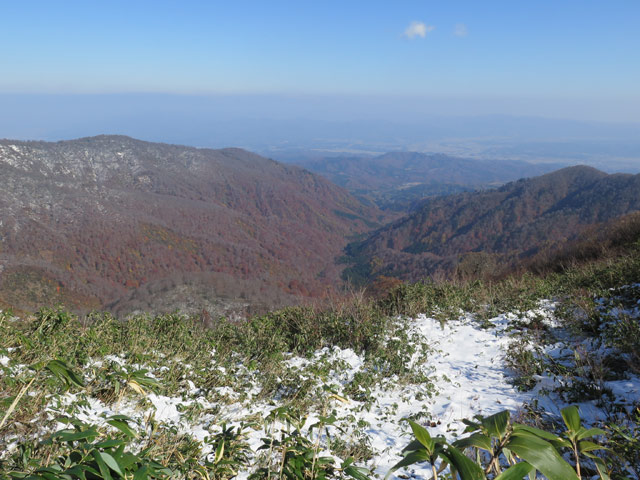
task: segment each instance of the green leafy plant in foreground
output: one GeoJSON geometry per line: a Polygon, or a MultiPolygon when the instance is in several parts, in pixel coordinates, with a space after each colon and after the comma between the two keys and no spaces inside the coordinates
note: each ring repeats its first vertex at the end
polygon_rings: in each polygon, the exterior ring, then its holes
{"type": "Polygon", "coordinates": [[[581,421],[577,406],[570,406],[565,408],[561,411],[564,422],[567,428],[563,435],[564,438],[560,440],[559,445],[569,449],[573,452],[577,475],[581,479],[581,457],[585,456],[594,462],[601,478],[605,479],[609,479],[605,464],[601,458],[592,453],[593,451],[602,450],[603,447],[589,440],[592,436],[607,435],[604,430],[597,428],[593,428],[587,429],[581,425],[581,421]]]}
{"type": "Polygon", "coordinates": [[[68,419],[73,428],[61,430],[55,433],[41,444],[41,447],[49,447],[58,455],[54,459],[41,466],[25,471],[12,471],[0,474],[0,478],[15,480],[66,480],[77,479],[81,480],[96,479],[110,480],[121,479],[145,480],[151,478],[168,478],[174,473],[158,462],[146,457],[146,449],[135,454],[127,449],[129,442],[135,437],[135,433],[129,428],[125,417],[118,416],[110,419],[109,423],[125,435],[123,439],[101,434],[95,426],[86,425],[74,419],[68,419]]]}
{"type": "Polygon", "coordinates": [[[606,433],[599,429],[587,429],[582,426],[577,407],[571,406],[561,410],[567,430],[561,436],[536,428],[511,422],[508,410],[486,417],[477,416],[475,421],[465,420],[466,430],[471,435],[450,443],[442,436],[432,437],[425,428],[408,419],[415,438],[403,450],[405,457],[388,471],[387,478],[398,469],[418,463],[428,462],[434,479],[448,467],[453,477],[463,480],[484,480],[490,478],[501,480],[521,479],[526,476],[533,479],[539,473],[549,480],[575,480],[582,479],[581,461],[584,456],[593,461],[601,479],[608,480],[609,476],[603,461],[591,452],[604,448],[588,440],[588,438],[606,433]],[[565,461],[561,454],[563,449],[571,450],[575,463],[575,468],[565,461]],[[472,454],[475,461],[465,454],[472,454]]]}

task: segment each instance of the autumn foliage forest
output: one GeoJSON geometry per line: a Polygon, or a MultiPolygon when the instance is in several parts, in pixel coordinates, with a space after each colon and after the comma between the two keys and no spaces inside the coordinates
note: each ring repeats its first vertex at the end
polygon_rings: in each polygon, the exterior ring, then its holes
{"type": "MultiPolygon", "coordinates": [[[[78,313],[103,308],[122,315],[143,311],[206,311],[214,315],[241,316],[289,304],[316,302],[339,295],[348,288],[366,286],[369,293],[384,293],[402,281],[441,278],[499,277],[526,261],[536,263],[586,232],[640,208],[640,175],[610,175],[589,167],[573,167],[491,188],[485,183],[480,190],[408,200],[404,181],[414,178],[432,193],[472,189],[473,185],[461,181],[470,162],[443,156],[392,154],[373,159],[370,168],[360,160],[347,162],[343,183],[351,192],[304,168],[282,164],[240,149],[213,150],[144,142],[121,136],[100,136],[56,143],[0,140],[0,173],[4,181],[0,196],[0,307],[30,311],[44,304],[61,303],[78,313]],[[386,172],[391,190],[383,190],[377,172],[386,172]],[[402,173],[393,175],[394,164],[402,173]]],[[[473,181],[496,182],[498,169],[469,172],[473,181]]],[[[337,162],[327,164],[327,176],[336,175],[337,162]]],[[[521,165],[514,172],[549,168],[521,165]]]]}
{"type": "Polygon", "coordinates": [[[0,196],[3,222],[0,227],[3,276],[0,297],[4,303],[28,309],[44,302],[61,301],[77,309],[101,308],[137,291],[142,296],[150,293],[143,285],[163,279],[179,279],[194,273],[201,283],[211,282],[208,297],[257,297],[260,302],[278,303],[295,298],[321,296],[339,280],[339,268],[331,259],[341,253],[347,238],[368,231],[373,223],[385,218],[375,207],[364,206],[342,189],[298,167],[286,166],[239,149],[207,150],[142,142],[125,137],[104,136],[58,143],[4,141],[0,146],[0,166],[6,186],[0,196]],[[239,280],[227,288],[224,281],[212,281],[217,276],[239,280]]]}

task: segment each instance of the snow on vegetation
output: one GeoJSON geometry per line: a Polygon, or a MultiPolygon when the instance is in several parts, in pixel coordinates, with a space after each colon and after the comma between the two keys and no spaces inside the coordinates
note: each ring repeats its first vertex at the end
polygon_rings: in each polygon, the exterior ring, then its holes
{"type": "MultiPolygon", "coordinates": [[[[60,419],[72,417],[86,424],[114,430],[113,419],[125,414],[131,427],[141,436],[161,425],[179,435],[188,435],[198,443],[199,461],[212,460],[215,455],[213,437],[231,426],[239,429],[248,447],[249,462],[237,478],[247,478],[264,455],[264,439],[296,422],[306,436],[316,438],[325,454],[337,459],[337,465],[348,455],[354,455],[375,475],[383,477],[400,458],[402,449],[411,439],[407,418],[427,427],[432,436],[442,435],[452,440],[464,433],[464,420],[508,410],[514,415],[537,417],[543,422],[559,418],[560,409],[570,404],[578,404],[584,425],[601,425],[621,411],[629,414],[640,402],[640,376],[626,369],[612,376],[597,378],[597,365],[586,360],[590,356],[626,356],[606,342],[579,336],[560,327],[556,317],[556,304],[545,299],[533,310],[503,314],[481,322],[473,314],[461,313],[458,318],[442,321],[422,314],[410,319],[396,318],[396,332],[404,332],[404,336],[388,335],[385,343],[400,342],[407,353],[403,367],[409,374],[379,375],[384,367],[350,348],[327,345],[304,357],[285,353],[283,375],[270,380],[276,384],[268,386],[262,371],[238,356],[235,362],[220,363],[217,350],[202,354],[211,358],[207,371],[217,373],[221,379],[218,385],[207,385],[190,365],[180,365],[194,374],[180,379],[180,394],[160,395],[154,387],[169,376],[179,360],[159,353],[154,364],[139,364],[120,354],[88,359],[82,372],[88,384],[97,378],[98,372],[114,368],[116,390],[92,392],[74,389],[63,394],[49,394],[45,402],[46,420],[38,435],[68,427],[60,419]],[[295,405],[296,414],[277,410],[284,405],[295,405]],[[324,422],[324,429],[314,432],[313,424],[324,422]]],[[[640,319],[639,303],[607,309],[607,299],[599,302],[603,322],[600,328],[609,330],[622,318],[640,319]]],[[[0,350],[0,378],[25,371],[26,366],[13,362],[11,349],[0,350]]],[[[395,473],[424,479],[430,476],[430,467],[419,464],[395,473]]],[[[0,460],[14,454],[21,439],[17,435],[3,438],[7,446],[0,455],[0,460]]],[[[640,284],[621,291],[637,294],[640,284]]]]}

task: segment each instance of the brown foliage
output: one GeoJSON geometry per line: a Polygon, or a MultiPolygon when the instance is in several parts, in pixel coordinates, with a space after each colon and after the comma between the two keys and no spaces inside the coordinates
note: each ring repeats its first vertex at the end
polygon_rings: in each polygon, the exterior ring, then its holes
{"type": "MultiPolygon", "coordinates": [[[[340,269],[332,260],[341,253],[347,237],[367,231],[379,212],[374,207],[366,207],[339,187],[298,167],[284,165],[239,149],[209,150],[143,142],[120,136],[102,136],[59,143],[0,141],[0,170],[4,183],[0,196],[0,232],[4,267],[32,266],[46,272],[54,281],[65,285],[65,292],[98,299],[101,307],[127,297],[127,293],[164,278],[182,278],[212,273],[242,280],[245,285],[255,281],[269,291],[279,285],[283,296],[314,295],[338,284],[340,269]],[[9,143],[17,148],[1,148],[9,143]]],[[[18,307],[38,308],[44,298],[25,298],[11,297],[18,307]]],[[[10,292],[3,290],[0,297],[6,301],[10,292]]]]}

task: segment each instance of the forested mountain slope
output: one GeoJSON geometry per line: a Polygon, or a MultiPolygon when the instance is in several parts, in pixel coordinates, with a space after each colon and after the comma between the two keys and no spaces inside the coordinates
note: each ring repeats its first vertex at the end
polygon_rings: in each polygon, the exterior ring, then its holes
{"type": "Polygon", "coordinates": [[[562,169],[542,176],[510,183],[496,190],[447,196],[427,200],[411,214],[373,233],[364,241],[351,244],[347,250],[354,265],[345,273],[358,281],[382,275],[414,280],[434,275],[473,274],[504,269],[517,260],[534,256],[545,250],[552,250],[565,242],[576,238],[587,228],[640,209],[640,175],[615,174],[611,176],[590,167],[579,166],[562,169]]]}
{"type": "Polygon", "coordinates": [[[212,305],[221,297],[236,297],[240,304],[283,301],[294,296],[317,296],[336,283],[340,273],[333,260],[351,236],[370,230],[380,216],[376,208],[363,206],[358,200],[323,178],[295,166],[287,166],[240,149],[213,150],[144,142],[121,136],[101,136],[54,143],[0,140],[0,221],[0,303],[26,309],[60,301],[77,309],[102,307],[127,299],[131,306],[152,304],[149,296],[166,303],[168,290],[179,303],[163,305],[168,309],[186,307],[178,298],[197,303],[189,294],[196,291],[212,305]]]}

